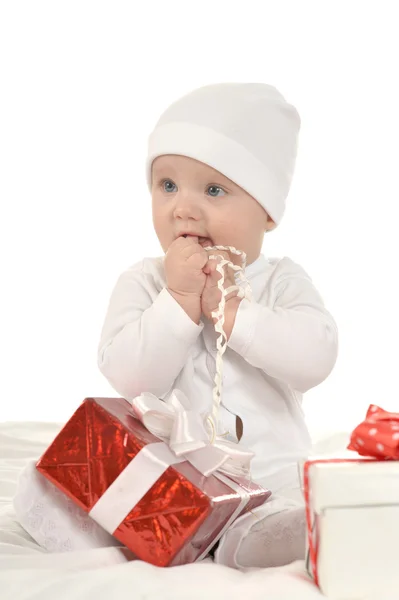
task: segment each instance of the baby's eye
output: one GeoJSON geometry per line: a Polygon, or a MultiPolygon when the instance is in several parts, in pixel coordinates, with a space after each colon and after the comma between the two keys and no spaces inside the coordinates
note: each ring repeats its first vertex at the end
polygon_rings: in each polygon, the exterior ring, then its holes
{"type": "Polygon", "coordinates": [[[174,191],[169,188],[172,187],[176,185],[172,182],[173,181],[168,180],[166,180],[162,182],[163,190],[167,192],[174,191]]]}
{"type": "MultiPolygon", "coordinates": [[[[161,185],[162,185],[163,191],[170,193],[176,191],[176,185],[170,180],[164,180],[161,185]]],[[[213,197],[217,197],[219,196],[218,192],[222,192],[222,195],[226,195],[225,194],[224,190],[220,187],[218,186],[212,185],[207,188],[208,191],[209,189],[209,195],[213,197]]]]}
{"type": "Polygon", "coordinates": [[[217,186],[212,185],[207,188],[209,190],[213,190],[212,191],[210,191],[209,195],[215,197],[217,197],[217,193],[216,194],[213,193],[215,190],[216,192],[219,190],[220,191],[224,193],[222,194],[225,194],[224,190],[221,188],[217,186]]]}

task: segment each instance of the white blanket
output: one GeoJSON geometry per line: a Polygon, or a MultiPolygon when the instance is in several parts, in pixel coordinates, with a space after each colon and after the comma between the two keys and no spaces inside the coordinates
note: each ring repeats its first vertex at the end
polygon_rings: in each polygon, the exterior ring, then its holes
{"type": "MultiPolygon", "coordinates": [[[[269,569],[252,569],[241,572],[215,564],[209,559],[197,564],[162,569],[139,561],[127,561],[119,548],[102,548],[86,551],[59,553],[49,553],[38,546],[22,528],[16,520],[11,501],[14,494],[19,473],[29,460],[39,457],[61,428],[61,424],[35,423],[0,423],[0,600],[108,600],[115,598],[137,600],[219,599],[307,600],[324,598],[306,574],[303,561],[299,561],[285,567],[269,569]]],[[[319,449],[329,451],[342,448],[346,438],[338,435],[319,449]]]]}

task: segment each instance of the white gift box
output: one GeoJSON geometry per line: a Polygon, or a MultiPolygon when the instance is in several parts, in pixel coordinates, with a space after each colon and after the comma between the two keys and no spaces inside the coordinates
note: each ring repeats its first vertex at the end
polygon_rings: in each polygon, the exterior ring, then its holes
{"type": "Polygon", "coordinates": [[[349,452],[338,459],[346,462],[327,462],[338,458],[314,457],[309,458],[308,473],[309,512],[313,544],[315,548],[315,566],[310,559],[308,543],[308,569],[323,593],[332,600],[362,600],[370,596],[377,597],[392,593],[392,598],[399,598],[399,461],[378,461],[361,457],[355,453],[349,452]]]}

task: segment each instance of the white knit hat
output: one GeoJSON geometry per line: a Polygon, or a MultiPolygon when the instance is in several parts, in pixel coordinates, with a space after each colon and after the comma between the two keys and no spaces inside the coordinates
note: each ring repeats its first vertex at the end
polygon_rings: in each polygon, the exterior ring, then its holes
{"type": "Polygon", "coordinates": [[[295,107],[288,103],[275,87],[260,83],[220,83],[201,87],[185,95],[168,107],[158,121],[148,140],[148,153],[146,163],[146,177],[150,191],[152,186],[151,168],[153,160],[160,155],[171,154],[183,155],[200,161],[212,167],[241,187],[261,204],[277,225],[282,218],[294,171],[297,152],[297,140],[301,124],[300,117],[295,107]]]}

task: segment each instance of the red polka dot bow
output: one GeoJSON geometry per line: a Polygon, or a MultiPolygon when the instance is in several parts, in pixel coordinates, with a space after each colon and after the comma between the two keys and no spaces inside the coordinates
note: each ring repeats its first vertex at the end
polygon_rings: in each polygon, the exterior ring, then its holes
{"type": "Polygon", "coordinates": [[[399,413],[394,413],[388,412],[379,407],[371,404],[366,414],[366,419],[355,428],[351,435],[350,442],[347,449],[356,451],[363,456],[369,456],[381,459],[393,459],[399,460],[399,413]]]}

